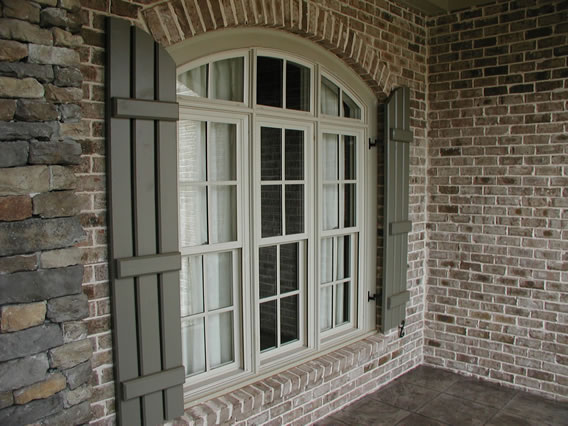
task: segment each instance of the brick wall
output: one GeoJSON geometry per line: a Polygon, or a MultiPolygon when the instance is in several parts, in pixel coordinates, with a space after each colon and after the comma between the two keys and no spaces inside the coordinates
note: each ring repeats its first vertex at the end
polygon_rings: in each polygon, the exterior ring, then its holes
{"type": "Polygon", "coordinates": [[[568,89],[568,1],[501,1],[495,4],[428,20],[429,42],[428,89],[429,113],[428,222],[428,278],[425,326],[425,362],[479,376],[558,398],[568,397],[568,89]]]}
{"type": "Polygon", "coordinates": [[[41,420],[47,425],[82,423],[90,419],[91,373],[90,361],[92,350],[84,320],[88,313],[87,297],[82,290],[83,269],[78,248],[85,236],[78,216],[83,201],[74,191],[77,186],[74,170],[81,160],[81,147],[77,140],[81,117],[82,82],[77,47],[81,44],[78,0],[2,0],[0,7],[0,424],[7,425],[29,424],[41,420]]]}
{"type": "MultiPolygon", "coordinates": [[[[410,369],[421,361],[424,297],[426,163],[426,30],[423,18],[389,1],[348,3],[340,1],[307,1],[289,0],[272,2],[259,0],[196,1],[180,0],[164,1],[82,0],[82,35],[86,43],[80,48],[83,77],[82,163],[78,171],[79,193],[86,203],[82,213],[82,223],[88,237],[82,247],[85,276],[84,288],[89,297],[90,313],[87,323],[93,346],[94,390],[91,407],[95,424],[111,424],[115,421],[108,280],[106,262],[104,139],[104,16],[110,14],[126,19],[147,30],[163,45],[168,46],[204,32],[226,27],[257,26],[276,28],[310,39],[335,53],[353,68],[375,92],[380,100],[384,100],[393,87],[404,84],[412,89],[412,126],[416,137],[411,154],[411,219],[414,223],[409,246],[409,285],[412,295],[408,310],[406,337],[399,340],[396,332],[353,345],[341,351],[299,367],[304,373],[284,373],[254,385],[263,390],[265,396],[248,387],[225,396],[223,402],[218,399],[207,404],[200,404],[187,413],[186,419],[220,415],[225,419],[228,411],[241,420],[251,416],[278,423],[299,419],[303,422],[317,419],[410,369]],[[239,399],[246,408],[245,413],[239,413],[239,399]]],[[[381,278],[382,181],[378,188],[379,201],[378,264],[377,277],[381,278]]]]}

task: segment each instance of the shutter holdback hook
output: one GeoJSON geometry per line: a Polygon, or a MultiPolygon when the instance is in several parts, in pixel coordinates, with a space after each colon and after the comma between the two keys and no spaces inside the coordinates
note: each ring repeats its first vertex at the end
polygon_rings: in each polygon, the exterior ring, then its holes
{"type": "Polygon", "coordinates": [[[405,320],[402,320],[400,325],[399,326],[399,337],[401,338],[405,336],[405,330],[404,332],[405,324],[405,320]]]}

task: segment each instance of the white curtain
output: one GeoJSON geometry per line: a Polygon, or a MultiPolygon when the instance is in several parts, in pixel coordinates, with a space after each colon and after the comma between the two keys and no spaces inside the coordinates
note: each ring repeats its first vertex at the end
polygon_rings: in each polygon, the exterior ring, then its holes
{"type": "MultiPolygon", "coordinates": [[[[320,280],[321,284],[333,281],[333,238],[325,238],[321,240],[320,269],[320,280]]],[[[330,329],[332,326],[332,302],[331,298],[332,294],[332,289],[331,285],[326,287],[322,287],[320,293],[320,330],[330,329]]]]}
{"type": "Polygon", "coordinates": [[[205,186],[194,184],[206,181],[206,123],[201,121],[181,120],[178,125],[179,142],[178,159],[180,218],[180,243],[182,247],[186,247],[204,244],[208,241],[207,230],[207,195],[205,186]]]}
{"type": "Polygon", "coordinates": [[[207,97],[207,65],[202,65],[204,66],[197,67],[178,75],[176,87],[176,91],[178,95],[190,96],[207,97]]]}
{"type": "MultiPolygon", "coordinates": [[[[324,181],[333,181],[338,179],[338,159],[339,139],[338,135],[332,134],[323,134],[322,147],[323,156],[322,163],[322,172],[324,181]]],[[[339,224],[338,206],[339,186],[335,184],[323,184],[323,229],[325,230],[338,228],[339,224]]]]}
{"type": "Polygon", "coordinates": [[[334,116],[339,116],[339,88],[329,80],[322,76],[321,87],[321,113],[334,116]]]}
{"type": "MultiPolygon", "coordinates": [[[[233,305],[233,269],[232,252],[227,252],[223,253],[207,255],[205,259],[207,295],[208,312],[233,305]]],[[[221,314],[209,314],[208,319],[208,333],[207,331],[209,364],[212,369],[233,360],[233,311],[228,311],[221,314]]]]}
{"type": "Polygon", "coordinates": [[[244,91],[243,84],[244,78],[243,73],[244,61],[242,57],[238,57],[217,61],[212,64],[211,81],[210,87],[211,91],[211,98],[232,101],[242,102],[244,91]]]}

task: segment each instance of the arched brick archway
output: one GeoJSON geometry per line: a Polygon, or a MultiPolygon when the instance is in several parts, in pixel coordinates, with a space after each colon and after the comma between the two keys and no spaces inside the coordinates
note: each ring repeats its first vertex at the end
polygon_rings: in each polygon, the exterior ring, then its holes
{"type": "Polygon", "coordinates": [[[331,10],[318,3],[299,0],[276,1],[258,0],[221,0],[217,1],[197,0],[189,6],[182,0],[169,0],[155,5],[151,5],[142,11],[141,15],[149,31],[158,42],[165,46],[170,46],[197,35],[220,29],[252,26],[272,28],[292,33],[316,42],[335,54],[351,67],[368,85],[375,93],[380,101],[385,99],[396,84],[391,67],[381,56],[379,49],[375,47],[375,37],[356,30],[354,21],[349,19],[348,15],[331,10]]]}

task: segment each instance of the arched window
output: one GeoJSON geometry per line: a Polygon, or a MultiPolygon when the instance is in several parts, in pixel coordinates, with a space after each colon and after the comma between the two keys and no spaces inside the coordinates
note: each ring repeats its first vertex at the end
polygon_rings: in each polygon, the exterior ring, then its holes
{"type": "Polygon", "coordinates": [[[178,129],[179,219],[180,223],[182,343],[188,396],[196,398],[272,371],[280,370],[361,337],[375,328],[375,305],[368,302],[368,291],[374,293],[376,278],[376,154],[369,150],[368,138],[376,138],[376,102],[372,93],[357,76],[338,59],[312,43],[282,32],[248,29],[209,33],[171,48],[170,52],[179,64],[177,90],[180,113],[178,129]]]}

